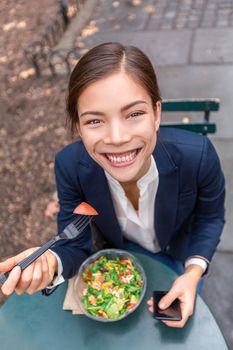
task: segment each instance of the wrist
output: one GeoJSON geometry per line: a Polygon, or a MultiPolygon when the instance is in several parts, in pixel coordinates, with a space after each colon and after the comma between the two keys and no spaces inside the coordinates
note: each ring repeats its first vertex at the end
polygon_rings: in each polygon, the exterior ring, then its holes
{"type": "Polygon", "coordinates": [[[203,274],[203,270],[201,266],[199,265],[194,264],[190,265],[185,268],[185,272],[184,274],[191,278],[197,284],[198,284],[203,274]]]}

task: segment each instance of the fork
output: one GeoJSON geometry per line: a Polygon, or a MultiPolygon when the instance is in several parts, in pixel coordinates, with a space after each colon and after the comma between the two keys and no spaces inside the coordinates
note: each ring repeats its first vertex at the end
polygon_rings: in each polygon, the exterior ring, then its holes
{"type": "MultiPolygon", "coordinates": [[[[67,226],[65,228],[62,233],[61,233],[50,240],[31,254],[15,266],[20,266],[21,270],[24,270],[46,251],[51,247],[57,242],[61,240],[72,239],[74,239],[78,237],[81,233],[88,225],[91,221],[93,217],[94,216],[84,215],[79,215],[76,219],[67,226]]],[[[0,284],[3,284],[7,279],[9,275],[10,271],[4,273],[0,275],[0,284]]]]}

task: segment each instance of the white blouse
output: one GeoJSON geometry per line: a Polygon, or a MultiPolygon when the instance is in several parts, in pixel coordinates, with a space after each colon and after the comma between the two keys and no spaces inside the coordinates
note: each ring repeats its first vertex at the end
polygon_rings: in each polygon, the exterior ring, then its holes
{"type": "Polygon", "coordinates": [[[125,192],[121,184],[105,171],[105,173],[109,186],[116,215],[122,230],[123,234],[127,239],[140,245],[151,252],[158,252],[161,250],[154,229],[154,204],[159,180],[157,167],[153,157],[151,157],[151,164],[149,170],[143,177],[138,180],[137,185],[140,192],[138,211],[138,213],[126,196],[125,192]]]}

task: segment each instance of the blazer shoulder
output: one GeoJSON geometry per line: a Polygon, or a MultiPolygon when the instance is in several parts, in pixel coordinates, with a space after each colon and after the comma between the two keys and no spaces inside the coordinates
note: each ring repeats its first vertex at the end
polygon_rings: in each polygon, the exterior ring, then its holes
{"type": "Polygon", "coordinates": [[[173,159],[179,159],[188,160],[190,164],[198,162],[206,156],[212,158],[212,157],[217,158],[217,155],[214,147],[208,137],[197,133],[179,129],[171,128],[165,128],[161,130],[159,137],[160,141],[171,155],[172,155],[173,159]]]}
{"type": "Polygon", "coordinates": [[[88,154],[81,140],[78,140],[66,146],[57,153],[55,157],[55,161],[58,162],[66,163],[67,164],[75,162],[80,162],[88,166],[89,163],[92,162],[92,159],[88,154]]]}
{"type": "Polygon", "coordinates": [[[161,128],[160,131],[160,135],[163,142],[167,143],[176,144],[176,145],[181,147],[187,145],[194,146],[198,146],[198,145],[202,147],[204,142],[207,137],[197,133],[185,130],[173,128],[161,128]]]}

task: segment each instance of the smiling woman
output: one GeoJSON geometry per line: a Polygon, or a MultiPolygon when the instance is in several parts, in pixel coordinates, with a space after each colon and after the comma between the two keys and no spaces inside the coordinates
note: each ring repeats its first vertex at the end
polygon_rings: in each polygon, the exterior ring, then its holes
{"type": "Polygon", "coordinates": [[[83,56],[74,70],[70,79],[67,105],[72,131],[78,130],[86,149],[91,157],[104,169],[124,186],[125,183],[134,181],[136,190],[136,181],[148,171],[150,164],[150,157],[156,142],[156,132],[159,128],[161,108],[161,99],[156,77],[152,66],[147,57],[139,50],[133,47],[124,47],[118,44],[113,43],[109,45],[103,44],[91,50],[93,54],[83,56]]]}
{"type": "MultiPolygon", "coordinates": [[[[80,59],[70,77],[67,102],[67,110],[72,132],[78,134],[81,139],[67,146],[56,155],[55,170],[60,208],[58,216],[58,229],[60,233],[74,218],[74,209],[83,201],[90,203],[99,214],[95,221],[96,228],[101,234],[108,247],[141,251],[171,267],[180,275],[160,302],[160,309],[168,307],[177,297],[181,303],[182,321],[163,321],[169,326],[182,328],[193,311],[196,293],[202,276],[206,272],[220,238],[224,223],[224,178],[218,157],[208,137],[185,131],[167,128],[160,131],[161,99],[156,77],[151,63],[144,53],[137,48],[116,43],[106,43],[93,48],[80,59]]],[[[53,286],[76,274],[81,264],[92,252],[92,232],[89,226],[80,237],[73,241],[59,243],[32,266],[22,272],[14,268],[2,289],[7,295],[15,290],[20,294],[25,292],[33,293],[48,286],[53,281],[53,286]]],[[[8,271],[28,253],[24,252],[0,264],[0,271],[8,271]]],[[[148,300],[149,310],[152,311],[153,301],[148,300]]]]}
{"type": "Polygon", "coordinates": [[[92,158],[124,187],[124,183],[129,182],[135,182],[135,188],[138,179],[145,175],[150,166],[150,158],[156,142],[156,132],[159,127],[161,106],[159,101],[156,102],[156,106],[152,106],[152,101],[146,90],[140,85],[130,76],[121,69],[121,71],[98,81],[85,88],[79,97],[78,107],[79,123],[77,123],[77,128],[87,151],[92,158]],[[124,90],[124,94],[120,93],[124,90]]]}

